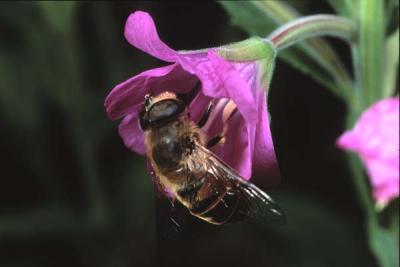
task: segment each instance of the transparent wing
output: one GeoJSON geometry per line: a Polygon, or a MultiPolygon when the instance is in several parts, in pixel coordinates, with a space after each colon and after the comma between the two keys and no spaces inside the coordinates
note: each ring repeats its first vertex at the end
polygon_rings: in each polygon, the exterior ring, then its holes
{"type": "Polygon", "coordinates": [[[273,199],[262,190],[253,184],[245,180],[233,169],[220,159],[212,152],[200,145],[198,145],[198,149],[207,155],[207,160],[208,172],[212,173],[215,179],[223,180],[227,187],[229,188],[227,193],[236,195],[240,201],[239,212],[243,214],[244,216],[252,218],[258,218],[262,217],[268,219],[270,222],[282,224],[286,222],[286,217],[283,211],[273,199]]]}

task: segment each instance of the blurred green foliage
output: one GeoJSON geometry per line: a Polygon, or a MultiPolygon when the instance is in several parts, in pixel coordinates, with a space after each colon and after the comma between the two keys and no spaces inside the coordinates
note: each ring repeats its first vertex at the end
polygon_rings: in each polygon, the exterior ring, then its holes
{"type": "Polygon", "coordinates": [[[148,247],[149,255],[155,252],[154,218],[151,183],[146,174],[145,161],[128,152],[122,145],[116,131],[115,124],[108,120],[103,108],[104,97],[110,88],[133,73],[138,71],[140,56],[136,56],[136,64],[131,64],[129,56],[122,52],[127,48],[120,33],[124,23],[124,16],[116,20],[110,3],[50,2],[20,2],[16,3],[1,3],[0,15],[2,38],[0,45],[0,109],[3,157],[2,194],[0,217],[0,265],[5,266],[20,263],[25,266],[124,266],[130,263],[154,264],[154,257],[131,259],[127,250],[133,241],[138,242],[132,246],[148,247]],[[78,254],[63,263],[60,259],[42,256],[54,250],[60,250],[63,242],[74,245],[73,251],[78,254]],[[32,243],[45,244],[35,257],[35,249],[20,248],[16,251],[10,248],[10,244],[27,244],[32,243]]]}
{"type": "MultiPolygon", "coordinates": [[[[345,99],[348,97],[348,93],[351,88],[351,80],[343,64],[334,49],[323,38],[312,38],[302,43],[280,52],[279,56],[295,68],[309,75],[332,91],[335,94],[345,99]]],[[[233,24],[242,28],[251,35],[258,36],[267,36],[279,26],[302,16],[296,9],[287,2],[283,1],[220,1],[219,3],[229,12],[233,24]]]]}
{"type": "MultiPolygon", "coordinates": [[[[307,77],[294,71],[289,65],[279,61],[273,81],[269,100],[275,144],[283,176],[281,188],[274,194],[287,212],[289,222],[287,226],[275,228],[261,222],[253,222],[225,227],[214,227],[195,220],[188,213],[183,213],[182,233],[172,240],[160,240],[161,200],[154,200],[153,187],[147,172],[145,159],[136,155],[124,147],[117,133],[117,123],[108,119],[103,107],[104,98],[113,86],[139,72],[163,64],[131,47],[123,38],[123,28],[127,16],[136,9],[146,10],[154,16],[162,39],[176,49],[193,49],[245,39],[246,33],[230,25],[228,16],[217,3],[109,2],[47,2],[0,2],[0,117],[2,122],[0,143],[2,168],[0,191],[0,266],[217,266],[345,266],[376,266],[367,246],[361,227],[362,219],[342,154],[333,147],[334,138],[343,130],[344,107],[307,77]],[[292,90],[294,85],[301,86],[303,90],[292,90]]],[[[312,4],[295,2],[304,14],[331,11],[325,3],[312,4]]]]}
{"type": "MultiPolygon", "coordinates": [[[[380,99],[394,95],[397,91],[396,86],[398,79],[398,24],[398,2],[365,0],[350,1],[345,0],[341,1],[329,1],[333,8],[340,14],[349,18],[354,24],[354,36],[349,40],[348,44],[351,49],[353,73],[352,81],[345,70],[344,65],[330,45],[320,38],[313,38],[302,42],[277,55],[294,67],[308,74],[338,96],[346,103],[348,112],[347,119],[347,128],[351,128],[355,121],[366,108],[380,99]],[[320,71],[330,73],[325,77],[320,71]],[[308,57],[312,61],[303,60],[304,56],[308,57]]],[[[350,155],[349,160],[353,173],[352,177],[365,217],[365,231],[368,238],[368,243],[380,266],[391,267],[399,266],[399,259],[398,230],[394,227],[384,227],[378,222],[381,216],[374,206],[369,186],[369,182],[361,163],[356,156],[350,155]]],[[[232,23],[242,28],[250,34],[264,36],[273,29],[282,24],[299,16],[298,12],[290,5],[289,1],[221,1],[221,3],[229,13],[232,19],[232,23]]],[[[398,216],[398,212],[393,212],[392,218],[398,216]]]]}

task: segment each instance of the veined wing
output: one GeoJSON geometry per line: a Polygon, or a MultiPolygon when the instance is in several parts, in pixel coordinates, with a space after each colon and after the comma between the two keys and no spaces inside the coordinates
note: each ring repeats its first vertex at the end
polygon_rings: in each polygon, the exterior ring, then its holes
{"type": "Polygon", "coordinates": [[[247,217],[256,218],[263,217],[274,223],[278,223],[281,224],[286,222],[286,218],[284,213],[271,197],[252,183],[245,180],[233,169],[220,159],[212,152],[199,144],[197,144],[197,148],[200,153],[204,153],[204,157],[206,158],[206,165],[209,173],[211,173],[215,180],[223,180],[227,185],[228,189],[227,194],[235,195],[239,200],[238,212],[247,217]]]}

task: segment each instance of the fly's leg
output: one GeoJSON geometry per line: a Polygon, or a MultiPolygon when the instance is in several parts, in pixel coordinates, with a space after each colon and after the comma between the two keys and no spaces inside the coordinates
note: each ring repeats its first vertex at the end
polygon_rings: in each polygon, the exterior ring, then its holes
{"type": "Polygon", "coordinates": [[[184,102],[186,105],[190,105],[190,104],[195,97],[198,93],[201,87],[201,82],[199,81],[197,81],[195,85],[192,89],[192,90],[187,93],[179,93],[177,94],[177,98],[184,102]]]}
{"type": "Polygon", "coordinates": [[[234,104],[232,100],[230,100],[226,105],[224,108],[223,113],[223,132],[215,136],[208,140],[206,147],[209,148],[219,144],[223,144],[225,141],[225,137],[228,131],[229,124],[228,123],[235,113],[236,113],[237,109],[236,105],[234,104]]]}
{"type": "Polygon", "coordinates": [[[224,136],[219,134],[219,135],[214,136],[214,137],[209,140],[208,141],[206,145],[207,148],[210,148],[218,144],[223,143],[224,136]]]}
{"type": "Polygon", "coordinates": [[[213,102],[210,102],[208,105],[207,109],[206,110],[200,119],[197,123],[197,125],[200,129],[201,128],[206,124],[208,120],[210,115],[213,108],[213,102]]]}

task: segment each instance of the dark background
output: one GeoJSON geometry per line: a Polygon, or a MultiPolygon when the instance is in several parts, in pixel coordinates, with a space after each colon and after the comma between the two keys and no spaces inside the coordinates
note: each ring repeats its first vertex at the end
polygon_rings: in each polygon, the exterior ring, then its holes
{"type": "MultiPolygon", "coordinates": [[[[173,48],[189,50],[213,46],[244,39],[248,36],[238,28],[231,26],[228,16],[219,4],[211,2],[159,2],[79,2],[55,4],[40,2],[0,2],[0,163],[0,266],[113,266],[261,266],[339,266],[377,266],[367,247],[362,215],[343,152],[335,148],[334,141],[344,129],[345,105],[313,80],[278,59],[268,102],[272,120],[271,124],[275,147],[282,175],[281,186],[268,191],[281,205],[288,215],[287,226],[271,226],[262,221],[257,221],[224,227],[218,227],[201,222],[184,212],[179,210],[181,229],[172,239],[163,239],[164,224],[161,215],[170,212],[168,203],[155,197],[151,180],[147,172],[145,159],[128,150],[118,135],[116,122],[109,121],[103,107],[104,98],[115,85],[144,70],[165,64],[131,47],[123,37],[124,24],[129,14],[136,10],[145,10],[153,16],[162,39],[173,48]]],[[[296,1],[292,3],[305,14],[334,12],[322,1],[296,1]]],[[[330,40],[350,69],[349,51],[343,43],[330,40]]],[[[254,182],[262,188],[269,189],[259,176],[254,182]]]]}

